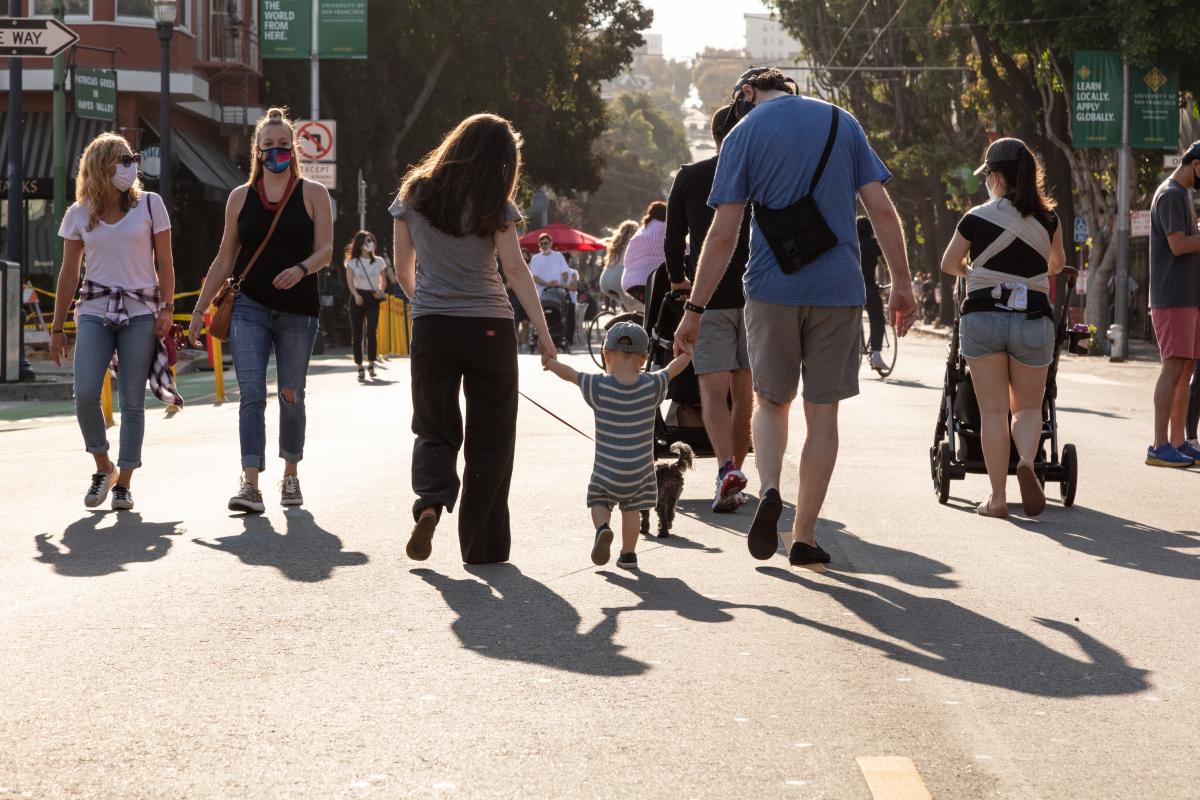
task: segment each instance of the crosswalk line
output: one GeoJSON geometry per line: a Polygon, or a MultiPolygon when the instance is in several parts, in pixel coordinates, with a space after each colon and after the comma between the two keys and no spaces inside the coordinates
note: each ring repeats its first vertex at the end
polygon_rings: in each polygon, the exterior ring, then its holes
{"type": "Polygon", "coordinates": [[[913,761],[909,758],[898,756],[872,756],[855,758],[868,784],[873,800],[933,800],[913,761]]]}

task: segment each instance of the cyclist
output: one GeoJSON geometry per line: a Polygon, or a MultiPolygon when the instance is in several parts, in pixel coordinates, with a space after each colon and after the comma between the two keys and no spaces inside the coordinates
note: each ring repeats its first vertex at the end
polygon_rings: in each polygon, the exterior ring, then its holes
{"type": "Polygon", "coordinates": [[[882,253],[869,219],[864,215],[857,218],[856,223],[860,246],[860,255],[861,267],[866,289],[866,310],[869,322],[870,367],[875,370],[883,370],[888,368],[881,351],[885,333],[886,319],[881,295],[877,281],[877,265],[882,253]]]}

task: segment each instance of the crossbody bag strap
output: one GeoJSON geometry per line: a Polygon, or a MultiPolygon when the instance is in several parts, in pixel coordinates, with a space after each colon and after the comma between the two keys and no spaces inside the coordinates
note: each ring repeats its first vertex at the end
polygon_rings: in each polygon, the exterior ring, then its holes
{"type": "Polygon", "coordinates": [[[808,193],[810,196],[814,193],[826,167],[836,140],[839,126],[840,111],[835,105],[832,108],[833,113],[828,136],[826,143],[818,164],[814,172],[810,185],[808,193]]]}
{"type": "Polygon", "coordinates": [[[292,182],[281,201],[266,235],[249,261],[232,284],[233,288],[240,290],[240,286],[250,270],[255,264],[272,237],[276,229],[281,217],[296,186],[302,183],[303,179],[297,177],[292,182]]]}

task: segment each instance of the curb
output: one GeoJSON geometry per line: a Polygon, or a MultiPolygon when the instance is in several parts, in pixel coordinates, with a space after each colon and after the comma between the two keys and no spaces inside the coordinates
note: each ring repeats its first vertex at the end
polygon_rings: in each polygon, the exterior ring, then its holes
{"type": "Polygon", "coordinates": [[[70,401],[73,397],[73,386],[71,382],[44,381],[28,381],[15,383],[0,383],[0,401],[70,401]]]}

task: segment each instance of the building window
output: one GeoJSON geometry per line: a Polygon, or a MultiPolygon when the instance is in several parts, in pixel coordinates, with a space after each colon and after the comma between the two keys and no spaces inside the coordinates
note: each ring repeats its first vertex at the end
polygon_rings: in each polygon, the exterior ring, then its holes
{"type": "MultiPolygon", "coordinates": [[[[145,19],[152,22],[154,18],[153,9],[155,0],[117,0],[116,7],[116,12],[118,19],[124,18],[145,19]]],[[[190,2],[183,0],[179,4],[176,23],[177,27],[189,28],[190,19],[190,2]]]]}
{"type": "MultiPolygon", "coordinates": [[[[64,12],[66,17],[91,17],[91,0],[64,0],[64,12]]],[[[32,15],[37,16],[53,16],[53,0],[34,0],[32,15]]]]}

